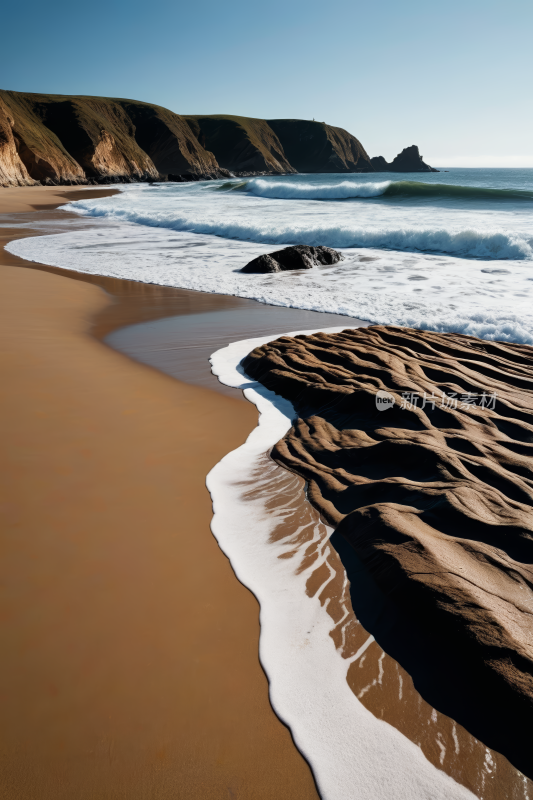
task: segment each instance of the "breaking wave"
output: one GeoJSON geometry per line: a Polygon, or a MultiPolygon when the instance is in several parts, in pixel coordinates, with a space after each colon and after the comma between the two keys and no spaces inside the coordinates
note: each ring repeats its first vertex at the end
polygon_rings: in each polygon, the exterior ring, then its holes
{"type": "Polygon", "coordinates": [[[460,257],[493,260],[533,260],[533,237],[527,237],[516,232],[493,229],[412,227],[396,228],[381,227],[365,228],[354,225],[329,225],[277,223],[269,224],[247,221],[236,215],[208,219],[165,211],[147,211],[140,208],[113,206],[93,201],[80,201],[75,204],[75,210],[86,215],[136,223],[141,225],[202,234],[214,235],[222,238],[276,245],[306,244],[311,245],[324,245],[336,248],[375,248],[390,250],[436,253],[460,257]]]}
{"type": "Polygon", "coordinates": [[[392,198],[447,199],[461,201],[533,201],[533,192],[524,190],[502,189],[400,180],[399,181],[361,182],[347,180],[325,184],[275,180],[268,180],[257,178],[244,182],[228,182],[218,187],[219,190],[244,191],[257,196],[274,199],[341,200],[354,198],[371,198],[375,197],[392,198]]]}

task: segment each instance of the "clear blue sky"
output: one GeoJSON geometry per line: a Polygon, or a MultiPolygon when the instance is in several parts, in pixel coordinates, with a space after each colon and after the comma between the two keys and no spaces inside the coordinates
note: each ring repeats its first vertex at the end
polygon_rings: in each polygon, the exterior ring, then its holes
{"type": "Polygon", "coordinates": [[[12,0],[3,6],[0,57],[0,88],[47,93],[117,96],[154,102],[181,113],[228,113],[267,118],[316,118],[347,129],[361,140],[369,154],[391,158],[405,146],[416,143],[428,161],[437,166],[533,166],[533,45],[533,0],[436,0],[432,2],[416,0],[351,0],[272,0],[265,2],[234,0],[193,2],[99,0],[95,2],[12,0]]]}

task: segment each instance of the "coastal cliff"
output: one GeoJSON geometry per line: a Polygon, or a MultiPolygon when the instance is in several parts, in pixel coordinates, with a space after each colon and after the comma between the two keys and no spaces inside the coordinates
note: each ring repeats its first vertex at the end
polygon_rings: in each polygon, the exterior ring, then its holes
{"type": "Polygon", "coordinates": [[[30,177],[26,168],[19,156],[17,146],[13,132],[14,118],[7,108],[4,103],[0,100],[0,185],[32,185],[34,182],[30,177]]]}
{"type": "Polygon", "coordinates": [[[292,119],[265,120],[223,115],[198,115],[186,117],[195,135],[203,147],[213,152],[220,166],[239,174],[250,172],[283,173],[307,172],[316,173],[374,172],[370,159],[361,143],[347,131],[320,122],[292,119]]]}
{"type": "Polygon", "coordinates": [[[423,161],[416,146],[407,147],[389,164],[382,156],[370,159],[360,141],[346,130],[312,120],[283,119],[267,120],[228,115],[180,115],[160,106],[138,101],[116,98],[35,94],[0,90],[0,186],[42,184],[59,185],[167,180],[197,180],[242,175],[308,173],[353,173],[381,171],[404,172],[438,172],[423,161]]]}
{"type": "Polygon", "coordinates": [[[0,118],[7,144],[2,149],[2,185],[30,185],[37,182],[46,183],[65,184],[86,183],[85,174],[82,168],[68,152],[51,129],[45,126],[30,99],[30,95],[1,91],[0,96],[0,118]]]}
{"type": "Polygon", "coordinates": [[[277,136],[288,159],[296,171],[316,173],[373,172],[374,170],[369,157],[359,140],[342,128],[333,127],[322,122],[292,119],[268,120],[269,125],[277,136]]]}
{"type": "Polygon", "coordinates": [[[483,341],[461,334],[441,334],[405,328],[375,326],[331,334],[284,337],[255,349],[242,363],[248,375],[293,403],[298,416],[288,434],[273,448],[272,458],[308,481],[308,498],[351,547],[353,561],[345,567],[355,582],[354,611],[360,617],[366,610],[357,606],[357,587],[364,573],[375,587],[375,611],[369,631],[386,651],[402,664],[427,702],[462,725],[487,746],[504,754],[519,770],[532,777],[529,741],[524,735],[533,720],[533,440],[533,348],[515,344],[483,341]],[[382,412],[375,398],[378,390],[386,394],[382,412]]]}
{"type": "Polygon", "coordinates": [[[136,141],[150,157],[160,175],[192,173],[199,175],[211,174],[216,176],[220,166],[213,154],[200,143],[184,117],[162,107],[136,101],[122,100],[120,102],[134,124],[136,141]]]}
{"type": "Polygon", "coordinates": [[[74,184],[153,180],[169,173],[187,173],[200,177],[208,173],[218,178],[218,165],[214,156],[201,146],[183,117],[159,106],[128,100],[108,98],[47,95],[0,91],[0,185],[27,185],[37,182],[45,184],[74,184]]]}
{"type": "Polygon", "coordinates": [[[165,180],[193,180],[228,177],[231,172],[238,175],[308,172],[373,172],[374,168],[362,144],[347,131],[320,122],[300,120],[267,120],[227,115],[180,115],[162,107],[144,102],[118,98],[37,94],[0,90],[0,186],[20,186],[37,184],[60,185],[165,180]]]}
{"type": "Polygon", "coordinates": [[[265,120],[227,115],[197,115],[185,117],[192,131],[201,145],[214,154],[220,167],[239,173],[293,173],[297,171],[286,158],[282,144],[269,124],[265,120]]]}

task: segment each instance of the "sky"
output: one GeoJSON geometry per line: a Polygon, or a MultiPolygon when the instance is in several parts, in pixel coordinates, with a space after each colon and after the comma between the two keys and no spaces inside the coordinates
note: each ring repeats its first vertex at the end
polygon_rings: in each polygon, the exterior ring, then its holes
{"type": "Polygon", "coordinates": [[[170,2],[166,0],[97,0],[91,3],[27,0],[5,4],[2,13],[2,44],[0,50],[0,88],[29,92],[113,96],[154,102],[182,114],[228,113],[269,119],[284,118],[318,119],[346,129],[361,141],[370,156],[382,155],[390,160],[405,147],[416,143],[427,162],[436,167],[533,167],[532,35],[533,3],[529,0],[393,0],[268,0],[243,0],[170,2]]]}

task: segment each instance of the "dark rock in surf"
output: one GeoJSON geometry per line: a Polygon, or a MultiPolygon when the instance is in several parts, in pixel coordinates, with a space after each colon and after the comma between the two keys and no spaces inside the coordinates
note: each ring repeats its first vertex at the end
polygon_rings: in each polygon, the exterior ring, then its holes
{"type": "Polygon", "coordinates": [[[371,161],[374,170],[380,172],[384,171],[393,172],[438,172],[440,171],[426,164],[420,154],[417,146],[413,145],[406,148],[389,164],[384,157],[380,156],[372,158],[371,161]]]}
{"type": "Polygon", "coordinates": [[[390,165],[383,156],[379,156],[371,158],[371,162],[374,170],[379,172],[384,171],[390,171],[390,165]]]}
{"type": "Polygon", "coordinates": [[[331,248],[322,246],[295,245],[270,254],[264,254],[251,261],[239,271],[246,273],[274,273],[285,271],[307,269],[320,265],[329,265],[337,263],[344,258],[342,254],[331,248]]]}

